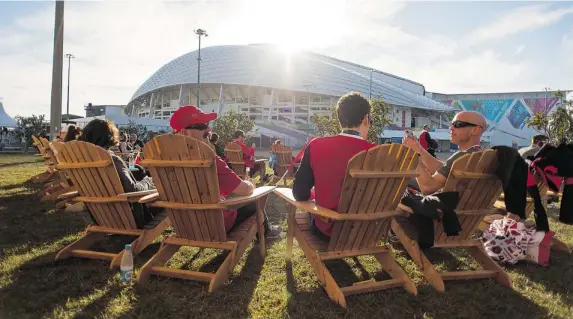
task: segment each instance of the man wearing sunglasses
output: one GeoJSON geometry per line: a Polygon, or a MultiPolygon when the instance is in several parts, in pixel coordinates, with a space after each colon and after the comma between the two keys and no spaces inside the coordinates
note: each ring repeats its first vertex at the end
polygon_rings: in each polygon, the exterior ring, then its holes
{"type": "MultiPolygon", "coordinates": [[[[211,130],[208,123],[218,118],[216,113],[205,113],[200,109],[192,105],[180,107],[172,116],[170,120],[170,125],[177,133],[192,137],[208,144],[211,130]]],[[[251,195],[255,188],[254,184],[249,181],[241,180],[227,165],[218,155],[216,158],[217,174],[221,196],[226,196],[231,194],[241,196],[251,195]]],[[[232,228],[256,213],[256,204],[250,204],[235,210],[224,210],[223,215],[225,223],[225,228],[228,233],[232,228]]],[[[265,210],[264,212],[265,219],[264,223],[265,229],[265,238],[280,236],[281,228],[277,226],[271,226],[268,221],[265,210]]]]}
{"type": "Polygon", "coordinates": [[[429,154],[420,144],[416,137],[406,135],[403,139],[403,143],[418,153],[420,157],[418,168],[419,177],[416,179],[417,183],[417,188],[425,194],[431,194],[439,190],[444,186],[454,161],[463,155],[476,151],[481,150],[480,144],[481,138],[487,127],[487,122],[483,115],[479,113],[470,111],[462,111],[455,116],[450,126],[450,139],[452,143],[457,144],[460,149],[444,162],[443,162],[429,154]]]}
{"type": "Polygon", "coordinates": [[[531,146],[522,148],[519,150],[519,154],[520,154],[522,158],[527,159],[530,157],[534,157],[537,152],[548,142],[548,137],[544,135],[535,135],[532,139],[531,146]]]}

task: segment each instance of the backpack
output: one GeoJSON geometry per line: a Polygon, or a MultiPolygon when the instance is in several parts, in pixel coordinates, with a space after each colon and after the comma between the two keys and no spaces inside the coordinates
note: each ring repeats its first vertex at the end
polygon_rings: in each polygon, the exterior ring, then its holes
{"type": "Polygon", "coordinates": [[[436,140],[432,139],[429,132],[428,131],[426,137],[428,148],[430,148],[436,150],[438,148],[438,144],[436,140]]]}

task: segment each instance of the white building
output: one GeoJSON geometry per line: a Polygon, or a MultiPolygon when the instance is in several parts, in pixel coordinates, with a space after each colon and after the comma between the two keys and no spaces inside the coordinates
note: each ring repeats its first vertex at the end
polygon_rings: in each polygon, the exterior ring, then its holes
{"type": "MultiPolygon", "coordinates": [[[[399,141],[408,127],[418,131],[426,123],[433,128],[432,137],[439,141],[442,149],[450,149],[448,126],[455,111],[462,109],[471,109],[481,112],[488,120],[489,128],[482,141],[487,145],[493,140],[498,144],[513,144],[526,145],[534,132],[525,126],[523,121],[532,115],[533,110],[543,108],[539,104],[547,103],[549,98],[541,102],[539,92],[533,92],[531,97],[522,95],[509,97],[505,95],[479,96],[467,96],[447,95],[427,92],[422,84],[361,65],[310,52],[286,54],[273,45],[230,45],[202,48],[201,53],[201,85],[199,89],[200,107],[205,111],[218,112],[221,100],[223,114],[231,110],[245,113],[256,122],[260,135],[284,138],[287,145],[296,146],[304,144],[314,128],[312,122],[313,117],[319,115],[330,117],[330,110],[340,96],[352,91],[359,91],[367,97],[381,98],[392,106],[392,124],[384,130],[382,138],[399,141]]],[[[163,66],[141,85],[127,105],[125,113],[141,118],[168,120],[181,105],[197,104],[197,50],[179,57],[163,66]]],[[[559,103],[548,102],[554,106],[559,103]]]]}

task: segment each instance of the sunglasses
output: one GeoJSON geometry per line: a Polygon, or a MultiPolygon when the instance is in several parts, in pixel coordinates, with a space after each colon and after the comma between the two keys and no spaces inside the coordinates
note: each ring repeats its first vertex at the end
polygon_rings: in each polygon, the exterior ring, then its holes
{"type": "Polygon", "coordinates": [[[463,121],[453,121],[451,124],[452,127],[457,128],[474,127],[479,126],[479,125],[463,121]]]}
{"type": "Polygon", "coordinates": [[[185,129],[194,130],[205,130],[209,127],[208,124],[193,124],[186,127],[185,128],[185,129]]]}

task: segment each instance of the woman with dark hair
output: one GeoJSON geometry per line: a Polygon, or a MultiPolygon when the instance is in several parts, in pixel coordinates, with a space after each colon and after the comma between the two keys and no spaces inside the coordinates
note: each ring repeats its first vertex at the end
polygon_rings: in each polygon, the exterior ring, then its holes
{"type": "Polygon", "coordinates": [[[78,139],[81,133],[81,129],[78,127],[74,125],[69,125],[67,133],[64,139],[64,142],[66,142],[78,139]]]}
{"type": "Polygon", "coordinates": [[[225,160],[225,155],[223,147],[219,144],[218,143],[219,135],[216,133],[211,133],[209,140],[212,145],[214,146],[216,153],[216,155],[225,160]]]}
{"type": "MultiPolygon", "coordinates": [[[[111,121],[98,119],[94,119],[86,125],[78,140],[91,143],[101,147],[107,150],[118,143],[118,139],[119,131],[111,121]]],[[[151,177],[145,176],[142,180],[137,181],[125,161],[110,151],[111,156],[115,167],[117,171],[125,193],[149,190],[155,189],[153,182],[151,177]]],[[[153,216],[161,211],[161,209],[149,208],[145,205],[133,204],[134,216],[138,227],[142,227],[150,221],[153,220],[153,216]]]]}

